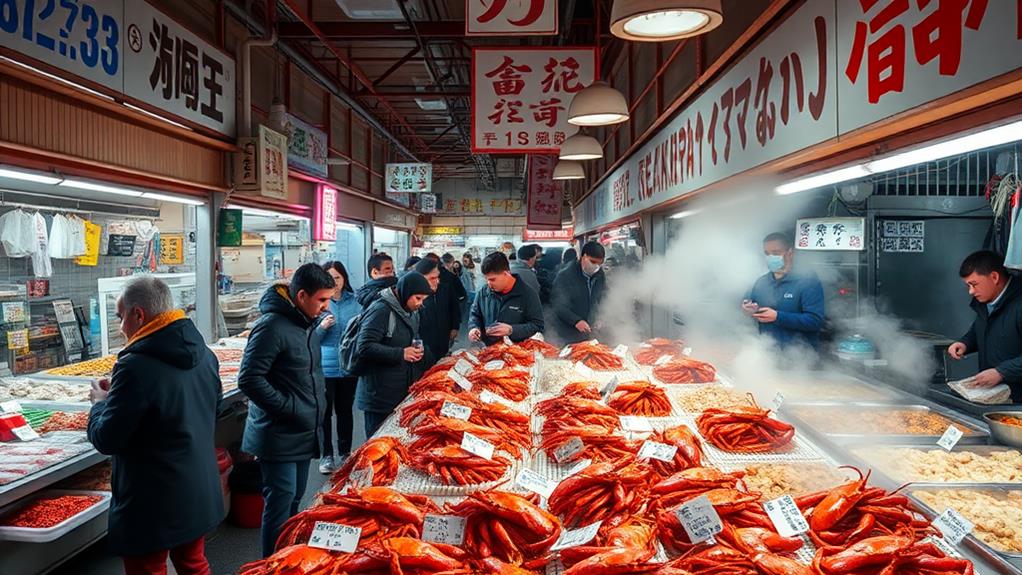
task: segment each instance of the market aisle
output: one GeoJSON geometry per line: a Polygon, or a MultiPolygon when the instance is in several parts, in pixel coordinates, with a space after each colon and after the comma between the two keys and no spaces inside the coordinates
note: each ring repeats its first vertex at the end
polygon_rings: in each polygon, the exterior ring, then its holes
{"type": "MultiPolygon", "coordinates": [[[[240,529],[225,521],[218,529],[207,538],[206,551],[212,573],[216,575],[230,575],[238,572],[240,566],[259,557],[260,547],[258,529],[240,529]]],[[[100,541],[53,572],[52,575],[123,575],[122,563],[119,558],[111,556],[106,550],[104,542],[100,541]]],[[[320,474],[316,468],[318,461],[314,461],[302,507],[308,507],[327,479],[327,476],[320,474]]],[[[356,448],[366,441],[363,417],[360,411],[353,409],[355,420],[353,446],[356,448]]],[[[168,575],[176,575],[173,567],[169,565],[168,575]]]]}

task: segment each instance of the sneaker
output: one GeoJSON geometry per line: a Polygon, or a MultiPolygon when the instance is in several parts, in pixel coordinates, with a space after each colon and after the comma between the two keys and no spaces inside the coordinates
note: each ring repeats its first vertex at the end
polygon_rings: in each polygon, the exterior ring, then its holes
{"type": "Polygon", "coordinates": [[[319,472],[326,475],[332,474],[336,470],[334,456],[327,456],[320,459],[319,472]]]}

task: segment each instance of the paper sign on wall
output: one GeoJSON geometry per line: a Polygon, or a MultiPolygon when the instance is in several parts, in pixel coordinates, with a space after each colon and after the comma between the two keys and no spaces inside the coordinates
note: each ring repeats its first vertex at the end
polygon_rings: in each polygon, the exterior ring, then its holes
{"type": "Polygon", "coordinates": [[[529,156],[528,200],[527,225],[533,228],[548,228],[557,230],[561,229],[561,207],[563,200],[563,190],[560,182],[552,179],[554,166],[557,161],[555,155],[537,154],[529,156]]]}
{"type": "Polygon", "coordinates": [[[179,265],[184,263],[184,236],[181,234],[168,234],[160,236],[160,248],[159,261],[160,265],[179,265]]]}
{"type": "Polygon", "coordinates": [[[865,251],[865,218],[814,218],[798,220],[797,225],[796,247],[800,250],[857,251],[865,251]]]}
{"type": "Polygon", "coordinates": [[[505,0],[466,0],[465,12],[466,16],[465,36],[514,36],[537,35],[556,35],[558,31],[558,0],[533,0],[509,2],[505,0]]]}
{"type": "Polygon", "coordinates": [[[432,179],[432,164],[426,163],[388,163],[385,167],[385,191],[393,193],[418,193],[431,191],[432,179]]]}

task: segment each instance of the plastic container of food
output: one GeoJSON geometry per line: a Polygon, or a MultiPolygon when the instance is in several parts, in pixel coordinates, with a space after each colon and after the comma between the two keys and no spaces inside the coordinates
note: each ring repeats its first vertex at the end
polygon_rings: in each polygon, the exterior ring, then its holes
{"type": "Polygon", "coordinates": [[[51,498],[66,495],[95,496],[102,497],[98,502],[78,513],[51,527],[45,528],[31,528],[7,526],[0,525],[0,541],[12,541],[32,543],[45,543],[53,541],[61,537],[104,512],[109,508],[111,497],[111,492],[75,490],[54,490],[41,491],[0,510],[0,522],[11,513],[16,511],[31,503],[43,498],[51,498]]]}
{"type": "Polygon", "coordinates": [[[990,428],[992,436],[999,442],[1005,445],[1016,447],[1022,447],[1022,411],[995,411],[986,413],[983,416],[990,428]],[[1003,420],[1008,418],[1016,423],[1009,423],[1003,420]]]}

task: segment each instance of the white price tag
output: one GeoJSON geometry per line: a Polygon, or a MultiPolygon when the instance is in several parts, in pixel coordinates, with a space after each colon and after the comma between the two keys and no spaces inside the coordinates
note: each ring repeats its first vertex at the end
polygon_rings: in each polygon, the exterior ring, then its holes
{"type": "Polygon", "coordinates": [[[467,391],[471,391],[473,385],[466,377],[459,373],[453,370],[448,372],[448,377],[450,377],[458,386],[467,391]]]}
{"type": "Polygon", "coordinates": [[[690,347],[684,347],[682,351],[683,355],[687,356],[691,356],[692,352],[692,348],[690,347]]]}
{"type": "Polygon", "coordinates": [[[514,345],[513,344],[513,343],[509,336],[504,336],[503,339],[503,343],[508,346],[514,345]]]}
{"type": "Polygon", "coordinates": [[[624,359],[626,356],[628,349],[625,344],[620,344],[613,349],[613,354],[624,359]]]}
{"type": "Polygon", "coordinates": [[[962,555],[943,537],[935,536],[931,536],[923,539],[923,543],[931,543],[950,557],[957,558],[962,558],[962,555]]]}
{"type": "Polygon", "coordinates": [[[573,475],[578,473],[593,464],[591,459],[584,459],[579,461],[570,467],[567,471],[565,477],[569,477],[573,475]]]}
{"type": "Polygon", "coordinates": [[[19,413],[22,411],[22,407],[19,401],[15,400],[0,403],[0,413],[8,414],[13,413],[19,413]]]}
{"type": "Polygon", "coordinates": [[[493,454],[495,449],[494,445],[466,431],[463,435],[463,439],[461,443],[461,448],[473,454],[486,459],[492,459],[493,454]]]}
{"type": "Polygon", "coordinates": [[[505,362],[502,360],[493,360],[484,364],[483,368],[488,371],[494,371],[501,370],[505,368],[505,362]]]}
{"type": "Polygon", "coordinates": [[[558,357],[563,359],[569,356],[572,350],[570,346],[565,346],[560,352],[558,357]]]}
{"type": "Polygon", "coordinates": [[[949,544],[954,545],[960,544],[964,538],[972,532],[974,528],[974,524],[953,509],[949,508],[933,521],[933,525],[942,533],[949,544]]]}
{"type": "Polygon", "coordinates": [[[516,408],[511,401],[499,395],[488,390],[483,390],[480,394],[480,400],[486,403],[497,403],[513,409],[516,408]]]}
{"type": "Polygon", "coordinates": [[[572,437],[572,438],[554,450],[554,458],[559,464],[570,460],[585,448],[585,446],[580,437],[572,437]]]}
{"type": "Polygon", "coordinates": [[[809,526],[805,518],[790,495],[786,495],[777,499],[768,501],[763,504],[764,508],[779,534],[784,537],[793,537],[809,532],[809,526]]]}
{"type": "Polygon", "coordinates": [[[541,332],[538,332],[529,338],[530,339],[536,340],[541,342],[545,342],[545,338],[541,332]]]}
{"type": "Polygon", "coordinates": [[[471,407],[462,405],[449,401],[445,401],[441,408],[440,414],[443,416],[466,421],[470,418],[472,411],[471,407]]]}
{"type": "Polygon", "coordinates": [[[673,359],[673,355],[663,355],[655,361],[654,365],[657,366],[663,365],[663,364],[667,363],[673,359]]]}
{"type": "Polygon", "coordinates": [[[621,427],[626,431],[629,431],[643,433],[653,432],[654,430],[648,419],[648,418],[640,416],[620,416],[621,427]]]}
{"type": "Polygon", "coordinates": [[[588,343],[592,345],[598,345],[599,343],[598,339],[593,339],[588,341],[588,343]]]}
{"type": "Polygon", "coordinates": [[[39,434],[27,424],[10,430],[20,441],[31,441],[39,438],[39,434]]]}
{"type": "Polygon", "coordinates": [[[584,364],[579,362],[574,365],[575,370],[583,377],[586,378],[591,379],[595,377],[595,372],[591,368],[584,364]]]}
{"type": "Polygon", "coordinates": [[[957,444],[963,437],[964,433],[954,425],[952,423],[937,442],[937,444],[948,452],[952,451],[957,444]]]}
{"type": "Polygon", "coordinates": [[[468,360],[471,364],[475,365],[479,365],[479,361],[477,357],[472,353],[471,352],[467,352],[464,354],[464,358],[468,360]]]}
{"type": "Polygon", "coordinates": [[[614,376],[604,387],[601,391],[601,396],[605,399],[615,391],[617,386],[619,382],[617,376],[614,376]]]}
{"type": "Polygon", "coordinates": [[[785,400],[785,396],[782,392],[778,391],[773,399],[773,405],[774,411],[778,411],[785,400]]]}
{"type": "Polygon", "coordinates": [[[673,462],[675,456],[677,451],[677,446],[651,441],[645,441],[642,445],[638,453],[638,459],[655,459],[669,463],[673,462]]]}
{"type": "Polygon", "coordinates": [[[582,528],[571,530],[565,529],[559,538],[550,551],[559,551],[564,549],[583,545],[591,541],[596,535],[603,521],[598,521],[582,528]]]}
{"type": "Polygon", "coordinates": [[[678,519],[684,528],[692,543],[714,542],[714,536],[718,534],[724,529],[720,518],[706,495],[702,495],[686,502],[679,506],[675,512],[678,519]]]}
{"type": "Polygon", "coordinates": [[[530,469],[523,469],[517,476],[515,482],[518,486],[538,494],[544,498],[549,498],[557,486],[557,482],[549,480],[540,474],[530,469]]]}
{"type": "Polygon", "coordinates": [[[352,553],[357,549],[362,529],[358,527],[354,527],[335,523],[316,521],[307,546],[345,553],[352,553]]]}
{"type": "Polygon", "coordinates": [[[451,515],[447,515],[425,514],[421,539],[427,542],[444,544],[458,546],[462,545],[464,541],[464,534],[466,522],[465,518],[451,515]]]}
{"type": "Polygon", "coordinates": [[[473,369],[473,365],[468,361],[463,358],[459,358],[451,370],[463,376],[467,376],[473,369]]]}

